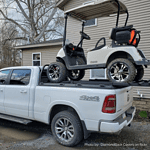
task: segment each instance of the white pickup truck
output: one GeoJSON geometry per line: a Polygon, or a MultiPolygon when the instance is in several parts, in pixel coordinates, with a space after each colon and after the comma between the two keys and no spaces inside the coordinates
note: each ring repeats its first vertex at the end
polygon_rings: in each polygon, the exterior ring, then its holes
{"type": "Polygon", "coordinates": [[[115,133],[120,131],[126,126],[130,125],[131,121],[132,121],[135,114],[135,107],[132,107],[133,97],[132,93],[133,93],[131,86],[124,88],[118,88],[111,85],[111,83],[103,84],[99,81],[81,81],[76,82],[66,81],[62,83],[49,83],[46,74],[45,70],[38,67],[14,67],[2,69],[0,71],[0,118],[9,120],[21,123],[27,124],[33,121],[38,121],[47,124],[51,125],[51,130],[56,140],[60,143],[66,146],[73,146],[79,143],[83,138],[86,139],[91,132],[95,132],[115,133]]]}

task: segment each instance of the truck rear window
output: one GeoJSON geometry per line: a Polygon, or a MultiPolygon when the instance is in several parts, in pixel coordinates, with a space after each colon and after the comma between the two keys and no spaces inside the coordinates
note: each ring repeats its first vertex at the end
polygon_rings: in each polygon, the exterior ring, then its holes
{"type": "Polygon", "coordinates": [[[29,69],[15,69],[17,70],[13,70],[10,81],[11,86],[12,85],[28,85],[30,81],[31,70],[29,69]]]}

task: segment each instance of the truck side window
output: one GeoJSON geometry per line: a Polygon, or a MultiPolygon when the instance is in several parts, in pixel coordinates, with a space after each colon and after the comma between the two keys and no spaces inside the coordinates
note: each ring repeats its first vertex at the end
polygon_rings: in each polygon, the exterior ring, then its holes
{"type": "Polygon", "coordinates": [[[7,79],[8,75],[10,71],[11,70],[3,70],[1,71],[0,72],[0,84],[5,84],[5,82],[7,79]]]}
{"type": "Polygon", "coordinates": [[[28,85],[30,81],[31,70],[29,69],[15,69],[17,70],[13,70],[10,81],[10,85],[28,85]]]}

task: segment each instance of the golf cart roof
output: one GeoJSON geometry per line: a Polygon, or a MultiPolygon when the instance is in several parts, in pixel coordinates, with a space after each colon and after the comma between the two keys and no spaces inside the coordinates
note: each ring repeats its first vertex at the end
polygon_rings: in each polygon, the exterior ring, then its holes
{"type": "MultiPolygon", "coordinates": [[[[66,15],[68,13],[73,17],[79,20],[89,20],[95,18],[102,17],[106,17],[117,13],[118,11],[118,6],[115,0],[92,0],[87,2],[86,2],[79,6],[69,10],[65,11],[66,15]]],[[[118,0],[118,1],[120,4],[120,14],[123,14],[127,12],[127,8],[123,3],[118,0]]]]}

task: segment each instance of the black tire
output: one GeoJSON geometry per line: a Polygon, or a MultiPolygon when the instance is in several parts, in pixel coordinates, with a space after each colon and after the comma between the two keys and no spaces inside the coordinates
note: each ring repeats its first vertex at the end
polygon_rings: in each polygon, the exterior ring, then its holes
{"type": "Polygon", "coordinates": [[[80,80],[84,77],[85,73],[85,70],[68,70],[68,76],[71,80],[75,81],[79,81],[80,80]]]}
{"type": "MultiPolygon", "coordinates": [[[[84,77],[85,73],[85,70],[68,70],[68,76],[71,80],[75,81],[79,81],[80,80],[84,77]]],[[[78,64],[78,65],[82,65],[85,64],[84,60],[81,58],[77,56],[77,60],[76,60],[78,64]]]]}
{"type": "Polygon", "coordinates": [[[107,67],[107,76],[110,81],[116,83],[127,83],[131,82],[135,79],[136,73],[136,69],[133,63],[130,61],[126,59],[122,58],[117,58],[119,59],[116,59],[109,63],[107,67]]]}
{"type": "Polygon", "coordinates": [[[52,120],[51,126],[51,130],[53,135],[57,142],[65,146],[69,146],[69,147],[77,145],[83,138],[83,134],[82,127],[80,120],[76,114],[74,112],[70,111],[62,111],[58,113],[57,113],[52,120]],[[67,121],[69,122],[67,126],[67,121]],[[63,135],[66,134],[66,137],[63,135]],[[69,136],[72,135],[73,137],[69,136]],[[71,126],[72,124],[72,128],[71,126]],[[57,128],[58,126],[58,130],[57,128]],[[66,128],[67,127],[67,130],[66,128]],[[60,137],[61,136],[63,137],[60,137]]]}
{"type": "MultiPolygon", "coordinates": [[[[60,62],[64,64],[65,66],[65,62],[62,60],[64,59],[56,58],[56,62],[60,62]]],[[[63,80],[66,81],[70,81],[68,79],[68,75],[65,76],[67,77],[63,80]]]]}
{"type": "Polygon", "coordinates": [[[51,63],[47,69],[47,76],[50,82],[55,83],[59,83],[65,80],[66,78],[67,73],[66,68],[64,64],[60,62],[54,62],[52,63],[51,63]]]}
{"type": "Polygon", "coordinates": [[[138,82],[139,81],[143,78],[144,74],[144,69],[142,65],[138,66],[136,66],[136,75],[134,81],[138,82]]]}

